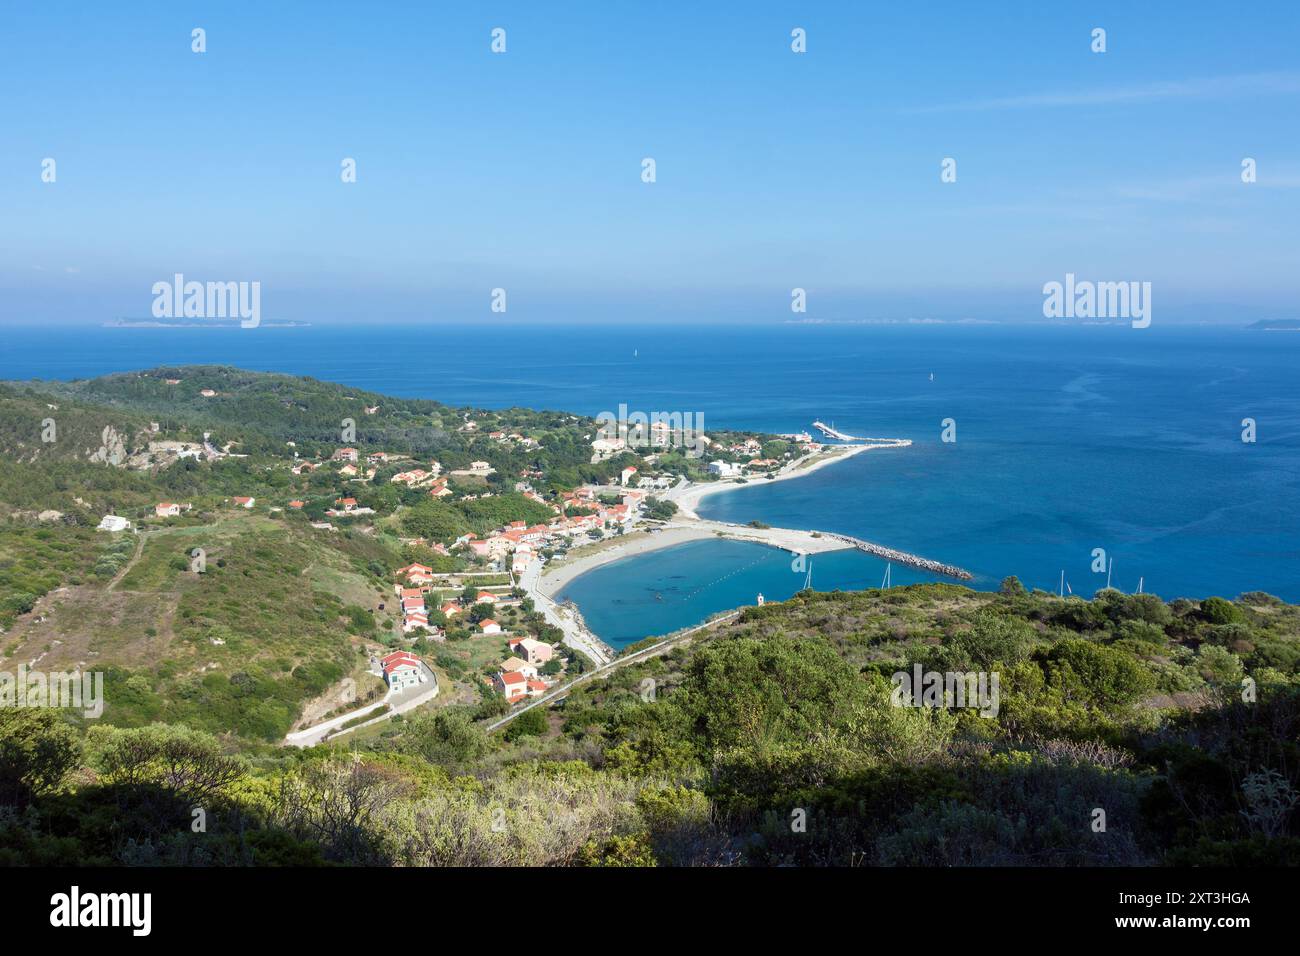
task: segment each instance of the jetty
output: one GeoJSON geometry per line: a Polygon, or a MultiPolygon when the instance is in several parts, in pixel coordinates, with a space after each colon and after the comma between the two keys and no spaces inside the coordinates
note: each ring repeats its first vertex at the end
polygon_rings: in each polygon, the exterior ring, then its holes
{"type": "Polygon", "coordinates": [[[862,540],[851,536],[828,532],[822,532],[822,536],[843,542],[867,553],[907,566],[961,580],[970,580],[974,577],[970,572],[962,568],[862,540]]]}
{"type": "Polygon", "coordinates": [[[760,543],[783,549],[794,555],[808,554],[853,548],[898,564],[965,581],[973,580],[972,573],[962,568],[839,533],[769,527],[759,528],[679,515],[663,527],[699,532],[701,537],[711,535],[760,543]]]}
{"type": "Polygon", "coordinates": [[[827,437],[843,441],[854,441],[858,440],[853,436],[843,433],[820,421],[814,421],[811,426],[818,430],[827,437]]]}

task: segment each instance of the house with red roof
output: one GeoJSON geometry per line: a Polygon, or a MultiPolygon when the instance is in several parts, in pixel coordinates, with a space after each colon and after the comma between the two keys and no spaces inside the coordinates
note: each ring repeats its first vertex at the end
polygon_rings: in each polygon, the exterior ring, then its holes
{"type": "Polygon", "coordinates": [[[528,679],[523,673],[502,671],[496,674],[493,679],[494,687],[505,696],[508,702],[513,703],[526,697],[528,693],[528,679]]]}
{"type": "Polygon", "coordinates": [[[494,620],[489,618],[481,621],[478,625],[481,633],[485,635],[501,634],[502,630],[500,625],[494,620]]]}
{"type": "Polygon", "coordinates": [[[428,678],[424,668],[418,658],[409,652],[399,651],[392,653],[381,659],[381,666],[385,679],[391,691],[398,691],[427,682],[428,678]]]}
{"type": "Polygon", "coordinates": [[[411,612],[404,617],[403,626],[403,633],[410,633],[420,628],[429,629],[429,621],[426,614],[419,612],[411,612]]]}
{"type": "Polygon", "coordinates": [[[537,678],[531,678],[518,671],[502,671],[493,677],[493,686],[506,697],[508,702],[515,703],[528,697],[538,697],[545,693],[548,688],[545,682],[537,678]]]}
{"type": "Polygon", "coordinates": [[[233,500],[234,505],[238,507],[242,507],[246,509],[251,509],[255,503],[255,498],[249,497],[235,496],[233,500]]]}

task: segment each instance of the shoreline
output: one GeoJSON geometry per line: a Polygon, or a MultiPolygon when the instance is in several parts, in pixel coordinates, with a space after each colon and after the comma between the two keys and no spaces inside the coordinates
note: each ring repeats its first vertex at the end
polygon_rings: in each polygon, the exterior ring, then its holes
{"type": "Polygon", "coordinates": [[[693,483],[678,491],[672,489],[662,497],[677,504],[680,517],[701,520],[695,509],[704,498],[721,492],[761,486],[802,477],[834,463],[841,462],[867,451],[885,448],[902,448],[911,446],[910,439],[891,439],[880,441],[831,446],[825,450],[808,455],[796,460],[780,470],[774,476],[750,479],[742,483],[731,479],[705,483],[693,483]]]}
{"type": "Polygon", "coordinates": [[[631,532],[613,544],[604,541],[600,548],[544,570],[536,582],[536,589],[552,601],[573,580],[602,566],[687,542],[721,537],[752,542],[794,553],[817,553],[854,547],[844,541],[820,532],[778,528],[760,528],[699,518],[694,508],[708,495],[802,477],[824,467],[873,449],[909,447],[912,441],[905,439],[887,440],[830,447],[831,453],[823,451],[797,459],[772,478],[761,478],[741,483],[726,481],[690,484],[662,496],[678,505],[679,513],[654,532],[642,530],[631,532]]]}

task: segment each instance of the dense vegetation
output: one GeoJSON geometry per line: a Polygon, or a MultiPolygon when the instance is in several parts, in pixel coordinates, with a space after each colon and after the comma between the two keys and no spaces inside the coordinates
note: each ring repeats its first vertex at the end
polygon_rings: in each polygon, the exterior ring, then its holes
{"type": "Polygon", "coordinates": [[[56,713],[11,711],[0,716],[0,792],[11,809],[0,817],[0,854],[11,863],[73,858],[104,863],[272,863],[665,865],[744,864],[1004,865],[1271,864],[1300,861],[1300,834],[1294,812],[1300,767],[1300,685],[1295,666],[1300,610],[1262,594],[1194,603],[1104,591],[1091,601],[1026,593],[1012,582],[998,595],[935,584],[853,594],[804,592],[788,602],[749,609],[734,623],[577,690],[549,716],[537,709],[498,736],[485,733],[472,710],[453,708],[396,720],[349,751],[326,749],[244,758],[216,739],[179,726],[74,729],[56,713]],[[890,675],[918,663],[927,668],[998,673],[1001,704],[992,718],[970,708],[896,706],[890,675]],[[194,808],[205,809],[206,832],[192,831],[194,808]]]}

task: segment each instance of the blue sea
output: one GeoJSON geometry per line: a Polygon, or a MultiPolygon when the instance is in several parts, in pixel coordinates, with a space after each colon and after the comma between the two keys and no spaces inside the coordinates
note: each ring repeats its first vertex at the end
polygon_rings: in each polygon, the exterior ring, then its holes
{"type": "MultiPolygon", "coordinates": [[[[700,514],[716,519],[843,532],[969,569],[985,589],[1014,574],[1028,585],[1056,591],[1063,571],[1072,592],[1089,595],[1107,582],[1091,569],[1094,549],[1104,549],[1113,586],[1171,597],[1266,591],[1300,602],[1300,334],[1224,328],[990,325],[786,325],[771,326],[532,327],[436,326],[225,329],[11,329],[0,353],[0,379],[85,377],[164,364],[215,363],[314,376],[394,395],[426,397],[458,405],[563,409],[593,415],[626,404],[631,410],[703,413],[705,427],[792,432],[819,418],[854,436],[911,438],[911,448],[868,452],[798,479],[706,497],[700,514]],[[1257,442],[1242,442],[1244,418],[1256,420],[1257,442]],[[944,419],[955,420],[956,442],[941,442],[944,419]]],[[[571,582],[564,595],[576,600],[593,630],[615,646],[698,622],[710,613],[765,597],[779,601],[803,586],[808,569],[791,569],[790,555],[758,545],[705,540],[607,565],[571,582]]],[[[854,551],[812,557],[812,584],[819,589],[879,587],[885,564],[854,551]]],[[[894,566],[893,584],[928,578],[894,566]]]]}

